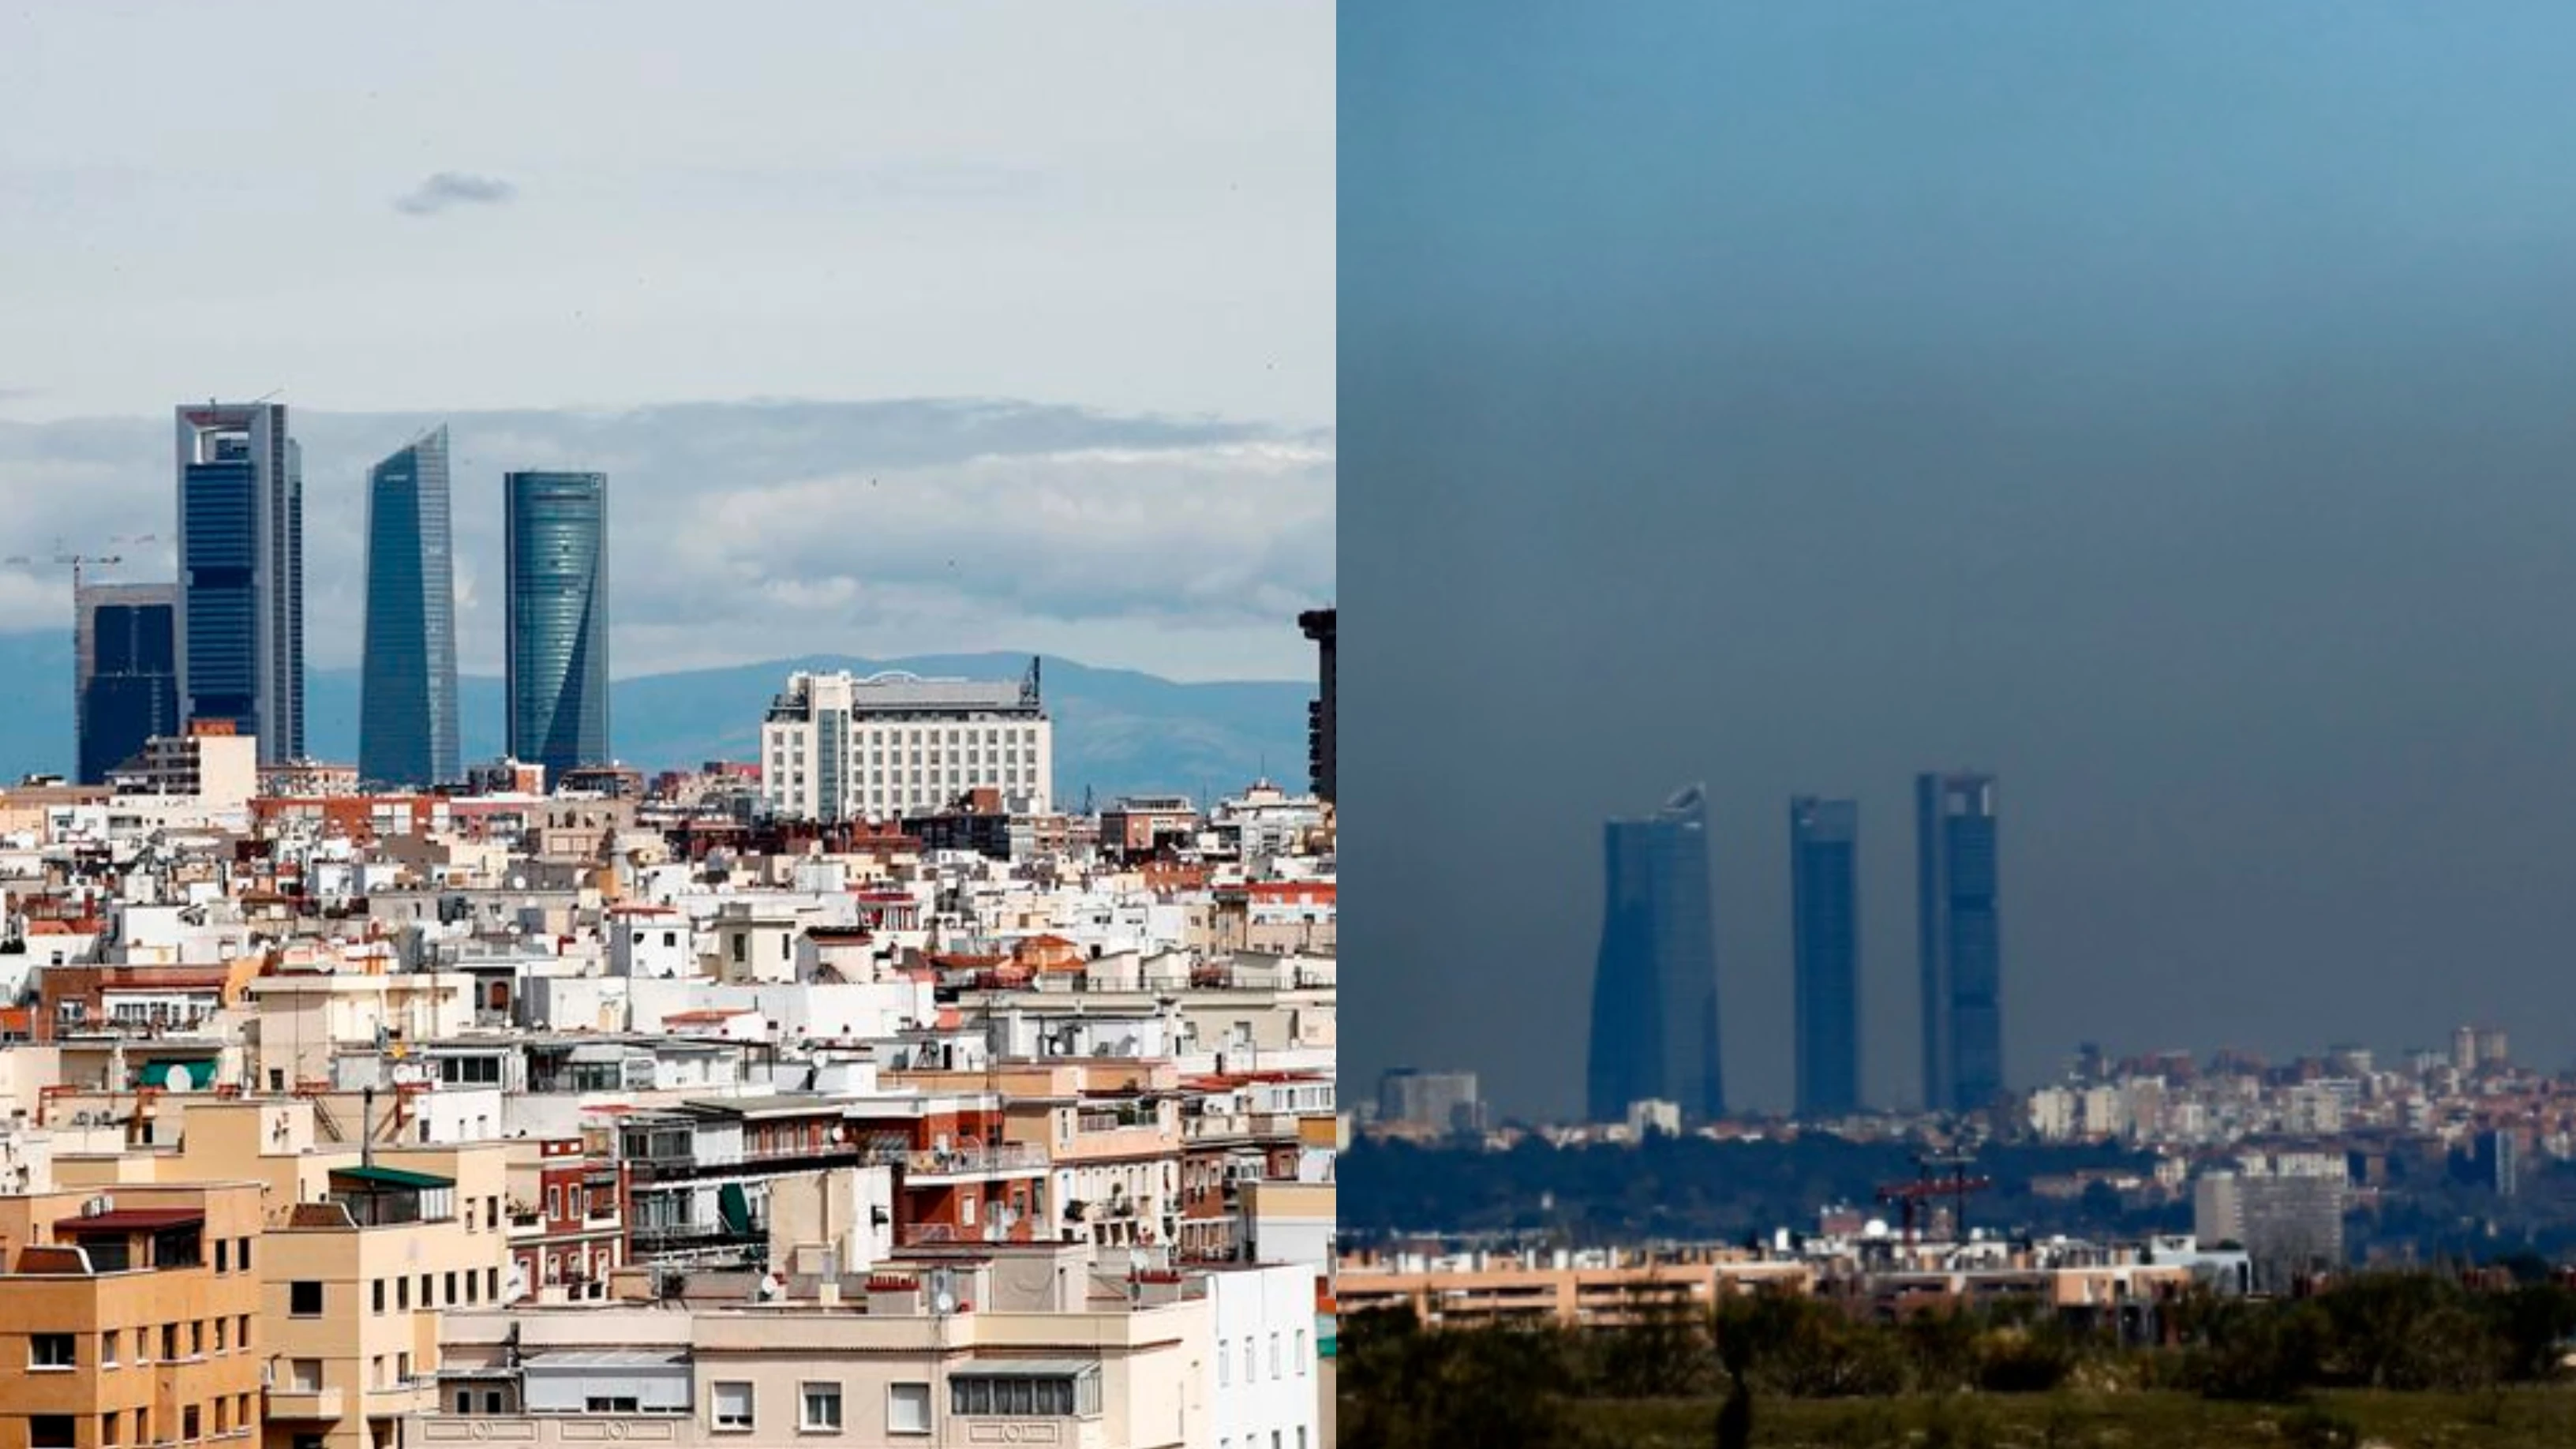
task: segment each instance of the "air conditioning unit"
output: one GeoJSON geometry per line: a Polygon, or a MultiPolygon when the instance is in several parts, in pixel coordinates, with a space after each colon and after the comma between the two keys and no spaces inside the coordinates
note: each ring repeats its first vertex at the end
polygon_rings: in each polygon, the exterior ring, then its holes
{"type": "Polygon", "coordinates": [[[112,1198],[102,1195],[87,1200],[82,1204],[81,1215],[85,1217],[95,1217],[104,1215],[113,1210],[112,1198]]]}

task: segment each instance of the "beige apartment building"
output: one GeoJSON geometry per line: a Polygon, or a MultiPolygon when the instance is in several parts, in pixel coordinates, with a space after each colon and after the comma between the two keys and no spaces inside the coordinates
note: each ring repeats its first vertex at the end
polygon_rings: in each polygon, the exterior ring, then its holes
{"type": "Polygon", "coordinates": [[[503,1217],[510,1148],[498,1141],[439,1148],[317,1144],[313,1102],[275,1098],[198,1101],[189,1105],[178,1147],[56,1157],[55,1176],[86,1191],[125,1195],[141,1185],[249,1176],[259,1179],[265,1225],[256,1254],[258,1337],[271,1378],[261,1442],[265,1449],[368,1449],[393,1443],[397,1418],[433,1404],[443,1313],[493,1303],[504,1293],[511,1241],[503,1217]]]}
{"type": "Polygon", "coordinates": [[[1745,1255],[1716,1251],[1659,1258],[1642,1253],[1464,1254],[1435,1259],[1414,1255],[1349,1257],[1341,1261],[1333,1290],[1345,1318],[1375,1309],[1409,1307],[1426,1326],[1470,1326],[1501,1321],[1552,1321],[1571,1326],[1610,1326],[1633,1322],[1647,1310],[1682,1305],[1705,1311],[1727,1292],[1768,1285],[1811,1291],[1816,1270],[1807,1262],[1759,1261],[1745,1255]]]}
{"type": "Polygon", "coordinates": [[[440,1408],[403,1421],[403,1446],[503,1443],[538,1446],[615,1441],[721,1446],[821,1443],[921,1445],[923,1449],[1009,1444],[1098,1449],[1217,1449],[1209,1397],[1214,1347],[1205,1285],[1173,1275],[1103,1276],[1080,1245],[1000,1245],[896,1258],[867,1276],[792,1280],[765,1300],[755,1291],[619,1308],[530,1307],[459,1314],[450,1320],[440,1408]]]}
{"type": "Polygon", "coordinates": [[[257,1431],[266,1340],[259,1317],[260,1188],[254,1183],[124,1189],[112,1195],[80,1190],[0,1198],[0,1449],[84,1449],[176,1442],[248,1442],[257,1431]]]}

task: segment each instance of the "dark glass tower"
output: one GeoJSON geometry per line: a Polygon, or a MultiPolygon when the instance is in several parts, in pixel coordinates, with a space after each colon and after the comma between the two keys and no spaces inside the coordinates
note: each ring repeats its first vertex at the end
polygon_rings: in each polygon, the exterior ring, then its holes
{"type": "Polygon", "coordinates": [[[1610,821],[1605,830],[1606,904],[1593,1001],[1588,1076],[1588,1112],[1595,1121],[1623,1121],[1631,1102],[1653,1099],[1674,1101],[1695,1118],[1710,1119],[1725,1113],[1718,1033],[1717,979],[1704,794],[1692,785],[1651,818],[1610,821]]]}
{"type": "Polygon", "coordinates": [[[359,767],[362,778],[378,784],[421,787],[460,779],[448,436],[443,426],[428,432],[371,469],[368,482],[367,561],[359,767]]]}
{"type": "Polygon", "coordinates": [[[519,471],[505,476],[505,539],[507,744],[514,758],[545,766],[550,785],[570,769],[612,763],[609,740],[607,511],[605,474],[519,471]]]}
{"type": "Polygon", "coordinates": [[[139,754],[150,737],[178,735],[180,723],[174,585],[85,585],[76,590],[76,665],[77,779],[82,784],[104,784],[108,773],[139,754]]]}
{"type": "Polygon", "coordinates": [[[1919,910],[1925,1107],[1935,1111],[1970,1111],[1990,1105],[2003,1088],[1996,787],[1991,775],[1923,774],[1917,781],[1919,910]]]}
{"type": "Polygon", "coordinates": [[[305,744],[302,494],[300,450],[288,434],[285,405],[210,403],[177,408],[178,538],[179,572],[175,627],[182,719],[229,720],[239,732],[257,735],[259,761],[267,765],[302,758],[305,744]]]}
{"type": "Polygon", "coordinates": [[[1857,851],[1858,809],[1854,800],[1802,797],[1791,801],[1791,828],[1796,1051],[1796,1108],[1801,1117],[1827,1117],[1852,1112],[1859,1107],[1857,851]]]}

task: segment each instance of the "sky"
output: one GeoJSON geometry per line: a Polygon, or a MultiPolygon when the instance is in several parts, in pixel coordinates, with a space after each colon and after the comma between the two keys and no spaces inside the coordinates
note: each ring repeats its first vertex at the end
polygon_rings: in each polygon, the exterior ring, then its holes
{"type": "MultiPolygon", "coordinates": [[[[1316,3],[745,3],[725,11],[645,0],[612,8],[465,2],[437,10],[278,0],[252,13],[179,3],[26,7],[0,25],[0,555],[125,551],[128,577],[167,572],[169,534],[172,406],[278,393],[306,445],[313,663],[353,661],[363,566],[355,541],[363,470],[427,422],[448,421],[455,445],[462,664],[497,668],[498,475],[506,467],[587,466],[611,471],[616,668],[623,674],[799,653],[1037,649],[1184,678],[1297,678],[1313,668],[1292,614],[1332,595],[1336,373],[1334,12],[1316,3]]],[[[62,626],[70,614],[60,570],[0,565],[0,629],[62,626]]]]}
{"type": "Polygon", "coordinates": [[[2114,1050],[2436,1045],[2461,1021],[2507,1026],[2519,1059],[2558,1068],[2576,1048],[2576,185],[2576,103],[2557,62],[2576,48],[2576,11],[2497,2],[2464,26],[2434,7],[2378,4],[1583,4],[1498,0],[1469,28],[1436,6],[1353,9],[1341,23],[1344,578],[1353,623],[1341,650],[1351,974],[1342,1047],[1355,1098],[1387,1064],[1475,1067],[1503,1113],[1579,1112],[1606,816],[1645,813],[1685,782],[1708,783],[1728,1094],[1740,1106],[1785,1108],[1791,1086],[1787,799],[1801,791],[1861,802],[1864,1094],[1900,1106],[1918,1095],[1911,778],[1923,769],[1986,768],[2000,777],[2007,1074],[2036,1086],[2088,1039],[2114,1050]]]}

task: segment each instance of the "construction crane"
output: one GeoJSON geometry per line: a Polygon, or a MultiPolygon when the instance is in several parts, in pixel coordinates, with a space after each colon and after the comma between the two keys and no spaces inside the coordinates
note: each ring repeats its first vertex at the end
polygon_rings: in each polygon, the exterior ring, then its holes
{"type": "Polygon", "coordinates": [[[1952,1233],[1957,1240],[1966,1241],[1965,1204],[1968,1195],[1991,1188],[1990,1178],[1969,1175],[1974,1158],[1970,1151],[1954,1150],[1917,1153],[1918,1177],[1908,1182],[1881,1185],[1876,1192],[1876,1201],[1899,1204],[1905,1245],[1914,1245],[1917,1210],[1945,1197],[1952,1202],[1952,1233]]]}
{"type": "MultiPolygon", "coordinates": [[[[125,561],[121,554],[86,554],[69,551],[62,540],[58,538],[53,555],[45,558],[23,555],[12,556],[0,561],[9,565],[33,567],[49,564],[70,567],[76,597],[84,582],[84,568],[120,564],[125,561]]],[[[119,536],[114,543],[143,543],[156,541],[154,535],[119,536]]]]}

